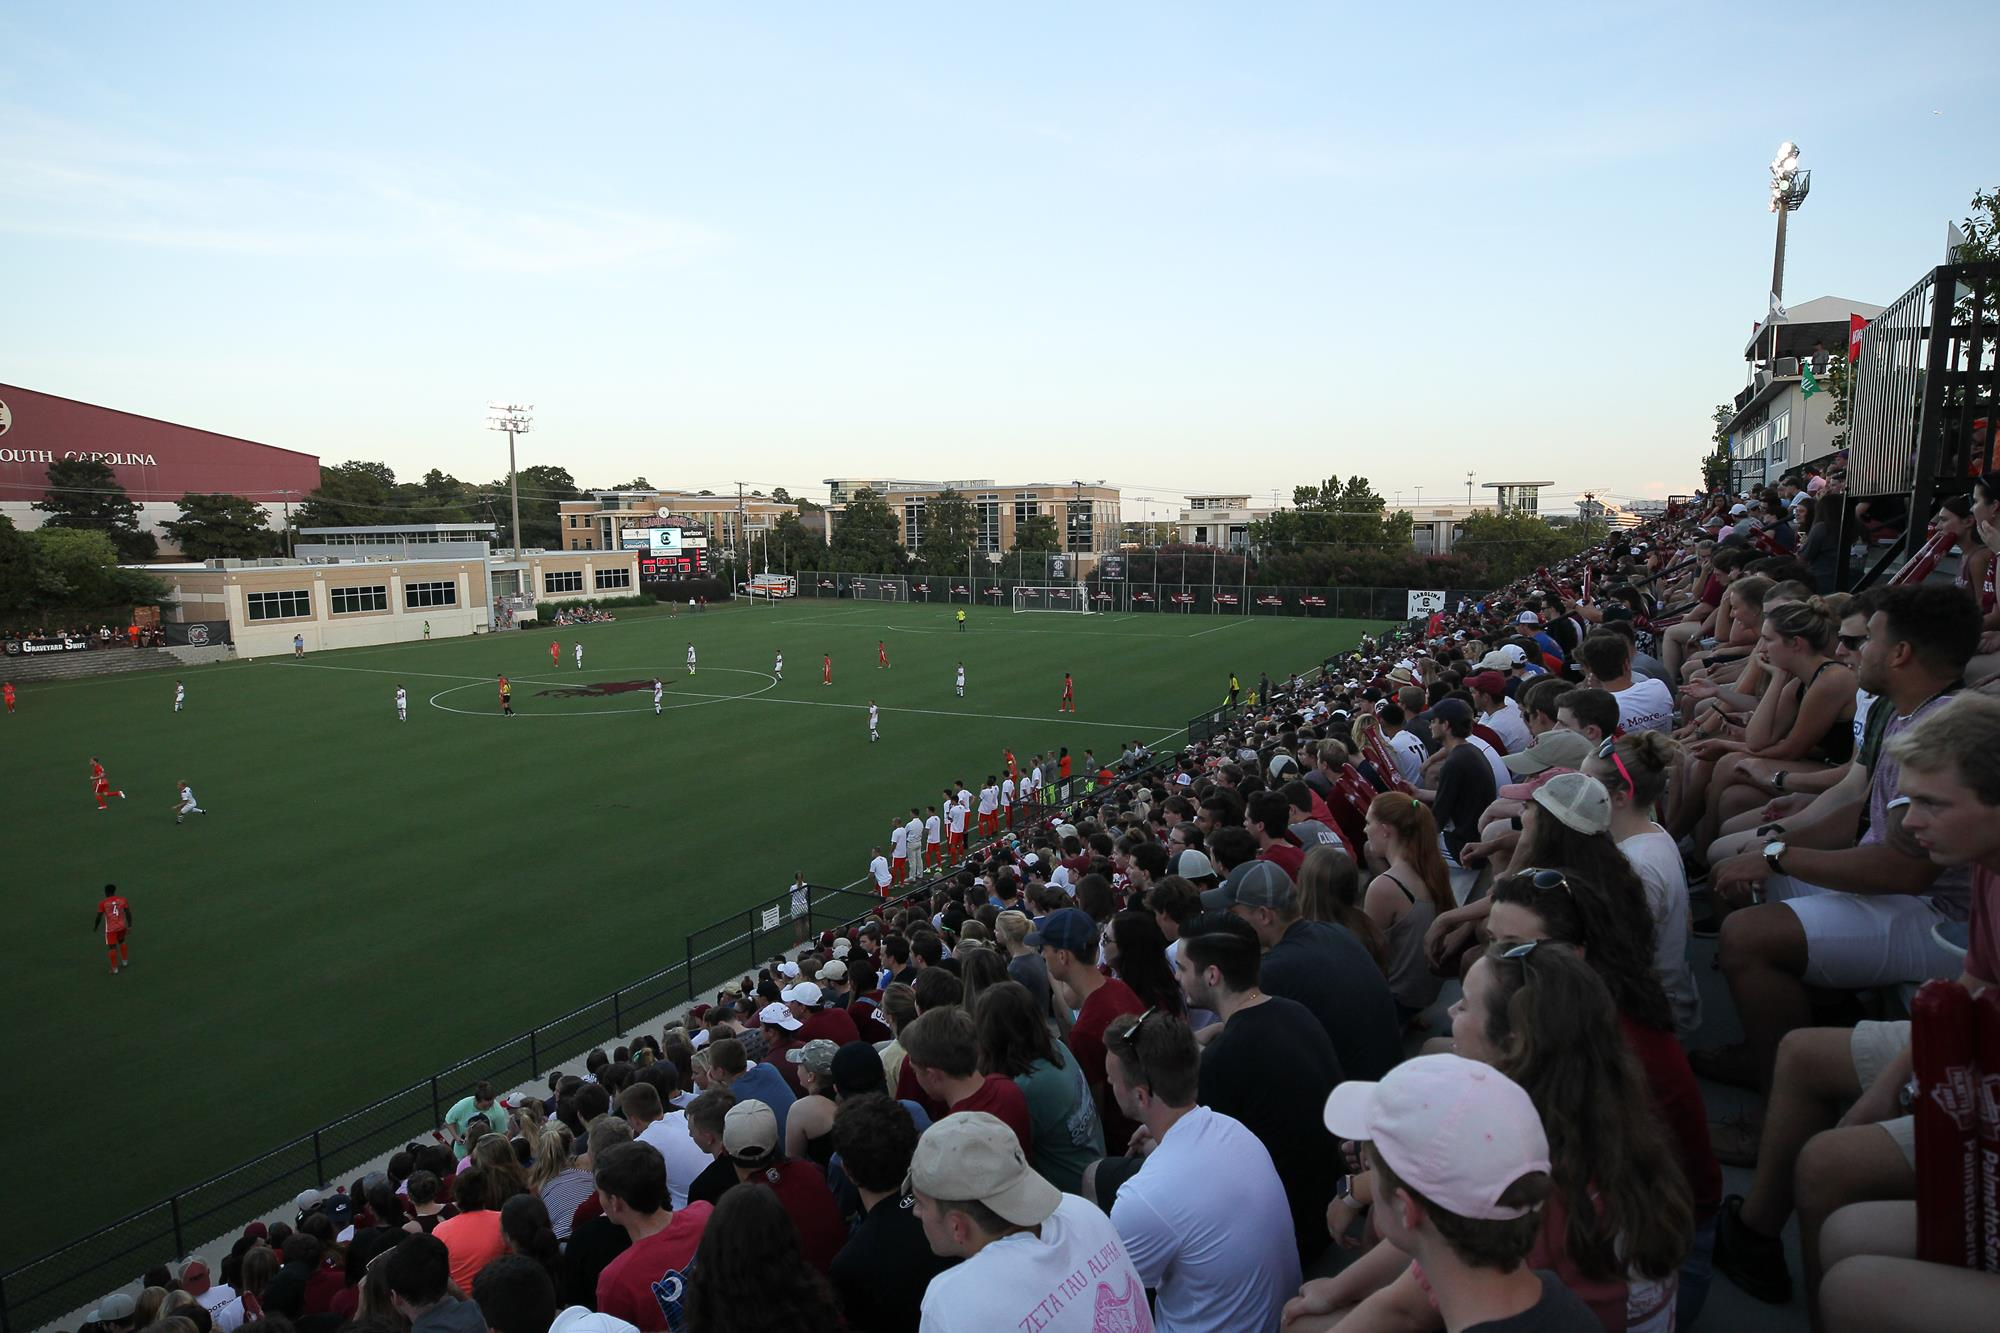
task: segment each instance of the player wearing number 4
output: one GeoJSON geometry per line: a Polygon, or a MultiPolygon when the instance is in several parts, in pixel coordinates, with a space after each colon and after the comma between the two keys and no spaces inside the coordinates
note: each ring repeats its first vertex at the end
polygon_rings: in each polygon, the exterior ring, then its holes
{"type": "Polygon", "coordinates": [[[956,673],[956,693],[958,697],[964,698],[966,674],[962,661],[957,664],[956,673]]]}
{"type": "Polygon", "coordinates": [[[118,891],[115,884],[107,884],[97,908],[93,929],[102,924],[112,974],[116,974],[124,967],[130,967],[125,937],[133,920],[129,903],[118,891]]]}
{"type": "Polygon", "coordinates": [[[407,693],[405,688],[399,684],[395,691],[395,704],[398,720],[402,722],[407,722],[407,693]]]}
{"type": "Polygon", "coordinates": [[[868,707],[870,740],[872,744],[879,740],[879,710],[872,698],[868,707]]]}
{"type": "Polygon", "coordinates": [[[652,680],[652,689],[653,705],[656,716],[662,715],[663,709],[663,694],[664,688],[663,681],[657,677],[652,680]]]}

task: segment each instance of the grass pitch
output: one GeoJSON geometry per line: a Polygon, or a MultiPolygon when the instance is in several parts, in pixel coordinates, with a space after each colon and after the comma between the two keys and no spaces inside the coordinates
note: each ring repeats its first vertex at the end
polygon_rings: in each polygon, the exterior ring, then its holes
{"type": "Polygon", "coordinates": [[[18,713],[1,719],[9,922],[0,977],[8,1060],[31,1104],[40,1084],[89,1120],[60,1158],[13,1172],[0,1222],[0,1267],[8,1267],[680,958],[686,931],[785,890],[795,870],[822,884],[855,880],[894,818],[962,776],[975,790],[1008,746],[1021,758],[1060,745],[1114,757],[1127,739],[1172,745],[1189,717],[1222,701],[1228,677],[1303,670],[1379,625],[1355,621],[1159,614],[1072,616],[975,609],[962,633],[944,606],[810,601],[670,615],[650,608],[620,613],[618,622],[187,668],[187,710],[173,713],[173,672],[22,685],[18,713]],[[104,883],[117,882],[132,902],[131,969],[113,978],[91,915],[104,883]],[[100,814],[86,780],[93,753],[128,795],[100,814]],[[175,824],[174,789],[185,778],[209,813],[175,824]],[[1063,671],[1076,678],[1077,715],[1056,715],[1063,671]],[[495,676],[512,679],[517,718],[499,717],[495,676]],[[882,707],[881,743],[867,742],[869,699],[882,707]],[[666,711],[654,716],[649,681],[666,682],[666,711]],[[409,722],[395,720],[396,685],[409,689],[409,722]],[[969,687],[956,697],[953,668],[963,660],[969,687]],[[833,684],[821,685],[821,654],[833,655],[833,684]]]}

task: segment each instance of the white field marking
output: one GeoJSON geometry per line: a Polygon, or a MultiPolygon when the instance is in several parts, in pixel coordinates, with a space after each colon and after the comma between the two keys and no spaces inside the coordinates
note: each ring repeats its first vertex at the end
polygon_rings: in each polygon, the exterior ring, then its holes
{"type": "MultiPolygon", "coordinates": [[[[686,691],[679,692],[680,697],[692,702],[663,703],[662,710],[683,709],[754,697],[776,687],[779,683],[776,677],[766,672],[726,668],[710,668],[714,671],[763,677],[768,683],[759,689],[738,695],[717,695],[686,691]]],[[[636,706],[599,709],[564,708],[558,712],[516,712],[514,716],[562,718],[587,715],[614,715],[651,711],[651,700],[646,691],[631,691],[637,698],[636,706]]],[[[472,710],[459,708],[437,702],[445,696],[492,683],[481,678],[437,692],[428,701],[434,708],[463,716],[504,717],[496,708],[472,710]]]]}
{"type": "MultiPolygon", "coordinates": [[[[879,705],[883,712],[964,718],[974,720],[1006,720],[1028,722],[1056,721],[1061,725],[1120,729],[1132,733],[1169,735],[1184,729],[1184,725],[1164,733],[1159,732],[1159,724],[1112,722],[1031,715],[1014,715],[879,705]]],[[[763,676],[773,683],[762,690],[740,695],[697,696],[718,701],[739,700],[864,711],[870,705],[818,699],[794,699],[767,693],[778,683],[768,672],[726,668],[708,668],[712,670],[763,676]]],[[[493,684],[497,678],[459,674],[399,672],[381,668],[358,668],[306,663],[316,669],[371,674],[452,680],[464,682],[493,684]]],[[[569,686],[575,679],[556,680],[510,677],[510,685],[569,686]]],[[[565,709],[559,716],[581,711],[565,709]]],[[[640,668],[608,668],[612,671],[640,668]]],[[[683,698],[694,692],[680,692],[683,698]]],[[[444,711],[461,711],[445,707],[444,711]]]]}
{"type": "Polygon", "coordinates": [[[1234,627],[1249,620],[1249,616],[1245,615],[1232,620],[1228,623],[1199,631],[1185,637],[1200,637],[1234,627]]]}
{"type": "MultiPolygon", "coordinates": [[[[965,630],[909,626],[890,623],[873,623],[866,619],[868,611],[864,609],[849,615],[830,615],[791,618],[787,624],[865,625],[871,628],[924,635],[954,635],[962,633],[980,635],[1017,635],[1092,636],[1115,637],[1129,641],[1149,639],[1177,641],[1214,631],[1205,630],[1194,633],[1130,633],[1105,629],[1031,629],[1012,624],[1004,629],[969,627],[965,630]]],[[[1118,624],[1147,618],[1135,613],[1119,613],[1118,620],[1110,620],[1100,613],[1093,622],[1099,624],[1118,624]]],[[[1215,629],[1232,627],[1224,624],[1215,629]]]]}

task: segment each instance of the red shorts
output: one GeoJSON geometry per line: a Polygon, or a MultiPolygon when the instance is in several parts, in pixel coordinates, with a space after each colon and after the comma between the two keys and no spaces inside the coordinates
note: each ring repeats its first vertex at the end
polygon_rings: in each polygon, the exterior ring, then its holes
{"type": "Polygon", "coordinates": [[[115,933],[107,932],[105,941],[107,948],[118,948],[124,943],[127,931],[121,930],[115,933]]]}

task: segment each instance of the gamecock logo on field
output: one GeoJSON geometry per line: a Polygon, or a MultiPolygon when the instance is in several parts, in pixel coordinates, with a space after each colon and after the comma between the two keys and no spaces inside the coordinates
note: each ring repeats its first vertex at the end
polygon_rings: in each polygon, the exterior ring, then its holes
{"type": "Polygon", "coordinates": [[[652,688],[652,680],[599,682],[578,686],[569,686],[544,689],[537,692],[537,697],[570,698],[586,697],[593,698],[608,697],[631,692],[648,691],[652,688]]]}

